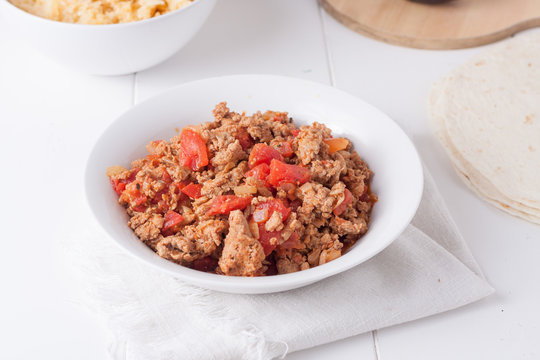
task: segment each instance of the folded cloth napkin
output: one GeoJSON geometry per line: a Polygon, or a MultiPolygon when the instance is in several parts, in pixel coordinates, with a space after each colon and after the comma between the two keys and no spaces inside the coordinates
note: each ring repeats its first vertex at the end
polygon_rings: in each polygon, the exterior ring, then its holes
{"type": "Polygon", "coordinates": [[[130,360],[171,359],[269,359],[314,346],[453,309],[478,300],[493,292],[458,231],[446,208],[430,175],[426,170],[424,194],[420,207],[411,224],[394,243],[374,258],[348,271],[306,287],[281,293],[260,295],[238,295],[221,293],[192,286],[141,263],[112,244],[97,227],[88,230],[88,237],[80,242],[80,226],[77,232],[77,249],[72,248],[69,255],[80,272],[86,290],[83,302],[104,317],[115,338],[111,351],[113,358],[130,360]]]}

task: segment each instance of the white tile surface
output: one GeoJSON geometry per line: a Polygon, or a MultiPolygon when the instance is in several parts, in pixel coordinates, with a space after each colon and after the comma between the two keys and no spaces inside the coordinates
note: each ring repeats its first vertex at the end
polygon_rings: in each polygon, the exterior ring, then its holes
{"type": "Polygon", "coordinates": [[[137,99],[140,100],[180,83],[204,78],[241,73],[265,73],[292,76],[325,83],[329,82],[327,62],[317,3],[313,0],[221,0],[217,4],[207,23],[196,37],[183,49],[165,63],[152,69],[137,74],[137,99]]]}
{"type": "MultiPolygon", "coordinates": [[[[221,0],[204,28],[189,45],[164,64],[134,76],[103,78],[81,75],[62,68],[20,43],[0,25],[0,158],[4,171],[0,181],[6,206],[1,209],[3,249],[0,253],[0,280],[3,288],[0,304],[0,359],[106,359],[107,331],[74,302],[76,288],[61,261],[61,241],[65,236],[63,228],[84,204],[82,179],[87,153],[94,140],[114,118],[132,104],[182,82],[233,73],[271,73],[298,77],[325,83],[334,79],[337,86],[370,102],[397,120],[413,139],[433,174],[450,209],[487,277],[497,290],[496,295],[475,304],[445,314],[378,331],[378,359],[540,359],[540,310],[540,283],[537,278],[540,271],[540,227],[509,217],[478,200],[456,177],[444,153],[431,134],[427,124],[426,101],[430,86],[436,78],[481,50],[429,51],[407,49],[376,42],[349,31],[323,13],[324,27],[316,0],[221,0]],[[326,43],[330,52],[331,68],[327,62],[326,43]],[[21,194],[33,202],[21,201],[21,194]]],[[[290,355],[286,359],[376,359],[372,334],[365,334],[290,355]]]]}
{"type": "Polygon", "coordinates": [[[60,259],[59,241],[62,237],[62,225],[77,214],[72,211],[71,202],[83,203],[82,178],[88,148],[107,123],[131,104],[132,77],[116,78],[97,78],[80,75],[64,69],[21,44],[0,24],[0,159],[3,168],[0,183],[4,205],[0,209],[2,229],[2,250],[0,254],[0,282],[2,286],[0,301],[0,359],[70,359],[93,360],[106,358],[106,330],[75,303],[75,287],[60,259]]]}

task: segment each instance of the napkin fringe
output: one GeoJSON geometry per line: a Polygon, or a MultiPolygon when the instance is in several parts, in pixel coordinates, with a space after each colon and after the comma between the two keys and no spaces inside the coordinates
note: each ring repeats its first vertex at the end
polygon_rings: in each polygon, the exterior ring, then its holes
{"type": "MultiPolygon", "coordinates": [[[[114,269],[123,263],[139,275],[134,277],[141,285],[141,293],[144,293],[144,286],[147,276],[154,279],[158,275],[164,291],[174,299],[182,299],[183,305],[182,309],[189,317],[189,321],[195,323],[202,329],[207,328],[210,334],[220,333],[230,346],[232,340],[235,345],[227,356],[223,354],[223,358],[250,360],[269,360],[277,356],[284,358],[290,349],[287,343],[267,338],[263,332],[245,319],[231,316],[227,308],[216,302],[212,291],[184,283],[172,277],[159,273],[155,270],[137,263],[130,257],[104,240],[85,239],[77,245],[62,246],[69,255],[70,268],[77,271],[73,274],[77,281],[83,284],[80,303],[108,325],[113,335],[109,352],[115,360],[131,359],[135,351],[139,353],[136,358],[147,359],[178,360],[178,352],[174,350],[183,339],[173,336],[177,331],[176,326],[168,323],[168,312],[173,311],[168,304],[152,304],[152,299],[146,299],[136,293],[137,284],[130,284],[122,274],[116,274],[114,269]],[[143,343],[153,350],[151,354],[140,354],[143,343]],[[137,345],[135,350],[130,350],[131,345],[137,345]],[[156,319],[160,319],[160,325],[156,324],[156,319]],[[97,254],[107,254],[98,258],[97,254]],[[159,329],[165,325],[165,330],[159,329]]],[[[224,346],[224,350],[231,347],[224,346]]]]}

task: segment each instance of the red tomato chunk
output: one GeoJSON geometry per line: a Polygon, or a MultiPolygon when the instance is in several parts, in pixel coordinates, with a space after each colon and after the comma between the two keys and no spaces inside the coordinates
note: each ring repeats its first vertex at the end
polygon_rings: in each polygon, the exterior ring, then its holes
{"type": "Polygon", "coordinates": [[[263,182],[264,186],[269,187],[270,187],[266,180],[270,173],[270,168],[268,164],[264,163],[258,165],[252,169],[246,172],[244,176],[247,178],[248,177],[253,177],[258,180],[262,182],[263,182]]]}
{"type": "Polygon", "coordinates": [[[124,180],[120,180],[113,178],[111,178],[111,184],[113,188],[113,190],[118,194],[116,195],[121,195],[123,191],[124,191],[126,186],[126,182],[124,180]]]}
{"type": "Polygon", "coordinates": [[[183,217],[181,215],[174,211],[169,211],[165,214],[164,218],[164,222],[163,226],[161,230],[162,234],[166,235],[170,235],[172,230],[183,221],[183,217]]]}
{"type": "Polygon", "coordinates": [[[246,150],[250,148],[254,145],[254,141],[245,128],[240,128],[237,133],[236,135],[236,139],[240,141],[239,142],[243,150],[246,150]]]}
{"type": "Polygon", "coordinates": [[[302,248],[302,244],[299,237],[298,233],[296,231],[291,234],[291,235],[288,240],[284,242],[279,246],[283,249],[297,249],[302,248]]]}
{"type": "Polygon", "coordinates": [[[344,199],[332,212],[336,215],[341,215],[346,209],[348,205],[352,203],[353,197],[351,192],[347,189],[345,189],[344,194],[344,199]]]}
{"type": "Polygon", "coordinates": [[[311,172],[309,169],[296,165],[287,164],[281,161],[275,159],[271,161],[270,168],[270,174],[267,181],[272,185],[276,187],[283,183],[293,183],[297,185],[303,184],[307,182],[311,179],[311,172]]]}
{"type": "Polygon", "coordinates": [[[183,130],[180,136],[180,164],[191,169],[191,170],[196,171],[205,166],[209,163],[207,150],[205,142],[197,132],[191,129],[183,129],[183,130]]]}
{"type": "Polygon", "coordinates": [[[259,230],[259,241],[263,248],[265,256],[267,256],[277,247],[282,231],[266,231],[264,223],[258,224],[259,230]],[[270,240],[275,237],[276,241],[274,243],[270,240]]]}
{"type": "Polygon", "coordinates": [[[110,181],[114,191],[120,196],[125,189],[127,184],[128,184],[134,181],[138,172],[140,171],[140,168],[133,168],[130,172],[130,173],[127,179],[120,179],[120,180],[114,177],[111,177],[110,181]]]}
{"type": "Polygon", "coordinates": [[[294,154],[291,142],[289,141],[281,141],[274,146],[279,152],[283,157],[290,157],[294,154]]]}
{"type": "Polygon", "coordinates": [[[223,214],[227,214],[233,210],[242,210],[246,208],[250,204],[253,197],[251,196],[241,196],[241,197],[233,195],[220,195],[215,198],[206,214],[209,216],[223,214]]]}
{"type": "Polygon", "coordinates": [[[183,193],[190,197],[190,198],[195,199],[200,198],[201,194],[202,185],[198,184],[190,183],[190,184],[182,188],[181,191],[183,193]]]}
{"type": "Polygon", "coordinates": [[[275,211],[279,211],[281,213],[283,223],[287,219],[291,212],[291,209],[285,206],[283,202],[279,199],[271,199],[271,200],[261,203],[256,206],[253,214],[253,218],[255,222],[260,223],[266,222],[272,215],[275,211]]]}
{"type": "Polygon", "coordinates": [[[256,166],[260,164],[266,164],[270,165],[271,161],[274,159],[283,160],[283,158],[279,151],[270,146],[263,143],[257,143],[253,148],[249,156],[249,161],[248,163],[250,168],[254,168],[256,166]]]}

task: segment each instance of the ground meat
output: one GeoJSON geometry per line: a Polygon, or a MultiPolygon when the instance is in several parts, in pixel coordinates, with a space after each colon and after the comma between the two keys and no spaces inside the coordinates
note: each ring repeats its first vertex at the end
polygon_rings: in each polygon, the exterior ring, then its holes
{"type": "Polygon", "coordinates": [[[219,262],[219,266],[222,272],[227,275],[240,276],[253,276],[258,274],[262,268],[265,257],[263,248],[260,242],[256,239],[252,235],[247,222],[243,214],[240,210],[235,210],[230,213],[229,218],[229,231],[224,241],[223,251],[219,262]]]}
{"type": "Polygon", "coordinates": [[[276,266],[278,270],[278,273],[283,274],[295,272],[303,270],[310,268],[309,264],[306,257],[297,251],[293,251],[291,254],[280,256],[279,255],[276,261],[276,266]]]}
{"type": "Polygon", "coordinates": [[[221,236],[227,228],[227,224],[223,221],[219,220],[208,220],[195,225],[185,226],[182,231],[182,235],[175,235],[162,238],[156,245],[156,249],[159,256],[172,260],[181,264],[189,264],[198,259],[204,258],[213,254],[221,243],[221,236]]]}
{"type": "Polygon", "coordinates": [[[157,243],[156,248],[157,254],[163,258],[177,262],[183,265],[186,265],[195,260],[202,257],[201,252],[197,250],[196,243],[180,235],[174,235],[163,238],[157,243]]]}
{"type": "Polygon", "coordinates": [[[156,214],[139,213],[131,218],[128,224],[134,231],[139,238],[144,241],[153,240],[159,237],[161,233],[161,229],[163,225],[164,220],[162,215],[156,214]]]}
{"type": "Polygon", "coordinates": [[[297,193],[297,197],[302,200],[302,206],[297,211],[301,220],[305,223],[315,220],[318,217],[327,218],[331,217],[331,213],[335,206],[336,198],[329,195],[331,190],[318,183],[309,182],[299,187],[297,193]]]}
{"type": "Polygon", "coordinates": [[[222,220],[216,220],[213,219],[201,221],[195,225],[185,226],[182,232],[185,237],[200,244],[198,248],[204,251],[204,255],[208,255],[214,251],[221,243],[222,234],[227,230],[227,223],[222,220]]]}
{"type": "Polygon", "coordinates": [[[347,235],[351,234],[353,235],[364,234],[368,228],[365,220],[359,218],[352,221],[346,220],[339,217],[335,217],[334,221],[331,223],[331,227],[334,232],[338,235],[342,236],[343,235],[347,235]]]}
{"type": "Polygon", "coordinates": [[[214,178],[205,182],[204,183],[201,192],[202,195],[211,197],[224,194],[224,193],[232,190],[239,185],[243,178],[245,173],[248,169],[246,162],[241,162],[238,166],[230,171],[224,171],[216,174],[214,178]]]}
{"type": "Polygon", "coordinates": [[[269,111],[248,115],[231,111],[223,101],[213,111],[214,121],[187,127],[168,141],[156,140],[147,144],[148,156],[133,161],[130,170],[120,166],[110,167],[107,172],[113,188],[130,217],[128,225],[145,244],[164,258],[198,270],[237,276],[256,276],[288,273],[303,270],[329,262],[342,255],[345,243],[350,246],[367,231],[371,210],[378,197],[370,191],[369,184],[373,173],[356,152],[349,140],[332,136],[330,129],[318,122],[298,129],[287,113],[269,111]]]}
{"type": "Polygon", "coordinates": [[[339,181],[340,177],[346,170],[346,162],[341,158],[334,160],[318,160],[312,161],[310,165],[310,169],[313,175],[312,180],[327,186],[332,186],[339,181]]]}
{"type": "Polygon", "coordinates": [[[229,144],[226,148],[215,153],[214,157],[213,157],[211,162],[213,166],[217,168],[221,166],[227,167],[228,164],[235,165],[238,161],[247,159],[247,154],[243,150],[238,140],[236,140],[229,144]]]}
{"type": "Polygon", "coordinates": [[[259,111],[252,116],[244,118],[240,123],[240,125],[246,127],[249,134],[252,138],[261,142],[269,143],[273,139],[273,135],[270,127],[259,111]]]}
{"type": "Polygon", "coordinates": [[[295,140],[297,146],[296,155],[302,164],[307,165],[313,160],[321,156],[318,155],[327,154],[328,150],[328,145],[325,144],[323,140],[331,137],[330,130],[323,125],[314,122],[313,126],[302,126],[298,135],[295,140]]]}
{"type": "Polygon", "coordinates": [[[283,230],[281,234],[281,242],[284,242],[288,240],[294,231],[295,232],[300,233],[303,227],[301,223],[297,219],[297,214],[295,213],[291,213],[291,214],[287,220],[286,224],[284,225],[283,230]]]}
{"type": "Polygon", "coordinates": [[[274,211],[268,220],[266,221],[265,226],[266,231],[278,231],[282,230],[284,226],[282,221],[283,221],[282,213],[278,211],[274,211]]]}

